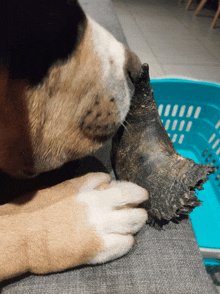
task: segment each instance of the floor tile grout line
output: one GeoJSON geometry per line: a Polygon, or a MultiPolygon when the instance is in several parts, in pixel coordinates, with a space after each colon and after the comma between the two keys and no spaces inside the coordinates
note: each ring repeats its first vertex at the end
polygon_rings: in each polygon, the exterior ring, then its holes
{"type": "MultiPolygon", "coordinates": [[[[193,34],[190,31],[186,25],[179,20],[176,16],[171,13],[172,18],[173,18],[182,25],[183,25],[186,30],[187,30],[188,34],[196,40],[211,57],[218,62],[220,61],[211,51],[210,49],[204,46],[204,45],[199,38],[198,38],[193,34]]],[[[158,60],[157,56],[156,56],[152,47],[143,33],[142,29],[137,22],[135,17],[130,13],[127,2],[126,4],[127,12],[135,23],[142,37],[150,49],[152,53],[153,56],[159,65],[162,67],[162,65],[161,61],[158,60]]],[[[169,13],[170,11],[164,7],[162,8],[169,13]]],[[[170,64],[179,64],[180,63],[173,63],[170,64]]],[[[210,66],[206,64],[205,64],[204,65],[205,66],[210,66]]],[[[203,65],[204,64],[199,64],[200,65],[203,66],[203,65]]],[[[190,63],[189,65],[194,65],[192,64],[190,63]]],[[[215,66],[219,66],[217,65],[212,65],[215,66]]],[[[165,62],[165,64],[169,64],[167,63],[165,62]]],[[[197,66],[198,64],[195,64],[197,66]]]]}
{"type": "MultiPolygon", "coordinates": [[[[153,56],[157,62],[157,63],[161,68],[161,65],[154,52],[154,51],[151,46],[150,43],[149,44],[145,36],[144,35],[142,30],[136,21],[135,17],[132,17],[134,16],[130,13],[129,8],[127,11],[132,19],[135,23],[137,27],[140,32],[142,37],[146,43],[149,47],[151,51],[153,56]]],[[[162,68],[162,70],[165,75],[165,72],[162,68]]],[[[128,8],[128,5],[127,6],[128,8]]]]}
{"type": "MultiPolygon", "coordinates": [[[[213,54],[208,48],[204,47],[204,46],[200,40],[197,38],[199,37],[197,37],[191,33],[187,26],[178,19],[177,18],[176,16],[172,15],[172,17],[173,17],[180,23],[181,23],[188,32],[190,36],[194,37],[203,48],[204,49],[215,59],[219,61],[217,62],[220,62],[220,60],[213,55],[213,54]]],[[[169,10],[164,7],[165,10],[168,11],[169,11],[169,10]]],[[[184,13],[187,11],[183,11],[184,13]]]]}
{"type": "MultiPolygon", "coordinates": [[[[157,76],[162,75],[170,75],[175,74],[180,75],[180,72],[183,72],[183,75],[191,76],[193,78],[197,78],[211,81],[219,83],[219,75],[218,75],[220,56],[218,53],[218,43],[220,45],[220,40],[217,31],[210,32],[205,28],[204,36],[202,31],[206,24],[199,26],[199,23],[193,22],[193,20],[189,17],[188,21],[184,10],[184,13],[183,17],[178,17],[179,12],[171,8],[171,12],[160,0],[155,0],[154,5],[156,14],[158,5],[162,8],[158,11],[160,15],[164,15],[164,20],[167,16],[168,20],[171,18],[180,24],[186,30],[186,37],[193,38],[197,43],[195,49],[199,46],[202,48],[202,56],[199,60],[213,60],[205,63],[190,62],[190,58],[193,59],[194,53],[193,54],[193,43],[191,52],[186,52],[185,59],[189,58],[187,63],[183,62],[168,60],[163,61],[163,54],[159,58],[154,49],[155,46],[151,44],[143,31],[144,29],[144,15],[141,11],[141,9],[136,9],[133,14],[132,11],[134,4],[127,1],[119,0],[118,2],[122,4],[118,10],[117,12],[120,19],[120,10],[125,19],[121,19],[122,28],[128,28],[126,35],[132,42],[132,35],[138,34],[143,41],[143,49],[144,47],[144,42],[149,49],[150,56],[148,63],[153,65],[153,70],[157,76]],[[138,16],[139,10],[141,13],[141,18],[143,18],[143,23],[138,21],[138,16]],[[208,45],[208,40],[214,45],[208,45]],[[130,30],[133,34],[128,35],[130,30]],[[198,67],[197,72],[194,68],[198,67]],[[123,14],[123,10],[125,10],[125,14],[123,14]],[[158,70],[161,74],[157,74],[158,70]],[[126,21],[126,15],[128,21],[126,21]],[[129,24],[129,18],[131,19],[129,24]],[[127,23],[129,27],[126,27],[127,23]]],[[[145,60],[145,54],[143,50],[140,50],[141,55],[145,60]]],[[[146,10],[147,9],[146,2],[142,2],[146,10]]],[[[136,48],[134,42],[134,49],[138,51],[138,47],[136,48]]],[[[138,1],[137,5],[141,5],[141,1],[138,1]]],[[[174,0],[169,2],[174,4],[174,0]]],[[[159,30],[159,34],[164,35],[159,30]]],[[[178,35],[178,29],[176,31],[178,35]]],[[[147,58],[147,51],[146,56],[147,58]]]]}
{"type": "Polygon", "coordinates": [[[210,55],[215,59],[217,59],[220,63],[220,59],[216,58],[210,50],[206,47],[204,47],[204,46],[200,39],[197,39],[199,38],[192,34],[191,33],[188,29],[186,25],[183,23],[181,24],[188,30],[189,34],[195,38],[205,50],[207,50],[210,55]]]}

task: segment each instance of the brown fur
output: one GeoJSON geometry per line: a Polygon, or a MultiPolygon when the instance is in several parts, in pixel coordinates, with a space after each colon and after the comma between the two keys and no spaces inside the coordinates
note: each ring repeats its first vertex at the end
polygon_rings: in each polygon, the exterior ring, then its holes
{"type": "Polygon", "coordinates": [[[107,86],[100,82],[100,66],[101,62],[93,48],[93,42],[91,38],[90,26],[88,24],[86,33],[77,51],[71,55],[66,63],[61,63],[57,62],[50,70],[47,76],[41,84],[36,87],[31,87],[25,80],[15,81],[7,80],[7,72],[4,68],[2,71],[3,97],[0,107],[8,109],[5,115],[5,118],[1,116],[1,124],[7,125],[7,130],[3,131],[1,148],[6,151],[1,151],[0,166],[3,170],[16,177],[23,177],[22,170],[29,170],[35,174],[57,168],[69,160],[83,157],[95,151],[101,147],[105,141],[111,137],[116,130],[120,121],[118,109],[114,99],[109,92],[107,86]],[[4,136],[4,132],[10,134],[8,139],[4,136]],[[12,157],[12,152],[17,155],[12,157]],[[15,101],[18,104],[14,106],[15,101]],[[20,146],[22,141],[22,149],[20,146]],[[21,154],[25,154],[24,158],[21,154]]]}
{"type": "MultiPolygon", "coordinates": [[[[4,268],[0,271],[0,281],[7,278],[29,271],[44,274],[50,272],[60,271],[67,268],[87,263],[95,255],[102,250],[102,240],[97,234],[92,226],[87,223],[87,210],[85,206],[77,202],[76,198],[80,188],[90,181],[97,177],[97,174],[88,174],[84,176],[64,182],[51,188],[40,190],[33,194],[29,194],[1,207],[0,214],[0,224],[1,252],[5,253],[0,255],[0,264],[4,264],[4,268]]],[[[110,181],[110,176],[106,176],[103,182],[103,187],[108,188],[110,181]]]]}
{"type": "Polygon", "coordinates": [[[17,166],[23,166],[23,168],[30,167],[32,163],[32,159],[31,146],[29,138],[28,121],[27,110],[25,104],[25,89],[27,85],[27,82],[23,80],[22,81],[8,80],[8,72],[6,67],[0,66],[0,107],[1,111],[0,120],[0,167],[5,171],[13,174],[14,170],[17,170],[17,166]]]}
{"type": "MultiPolygon", "coordinates": [[[[48,73],[41,83],[34,87],[26,80],[12,80],[6,66],[0,65],[0,168],[9,175],[20,178],[31,177],[43,172],[58,168],[66,162],[70,160],[81,158],[94,152],[112,137],[121,123],[120,114],[116,99],[112,96],[109,84],[101,78],[101,71],[102,61],[95,50],[89,21],[84,35],[76,51],[72,53],[65,62],[58,61],[50,68],[48,73]]],[[[56,186],[29,194],[0,207],[0,229],[1,250],[5,254],[0,254],[0,264],[4,264],[4,269],[0,271],[0,280],[8,278],[27,271],[38,273],[45,273],[58,271],[86,263],[98,253],[103,250],[103,241],[97,234],[93,226],[88,224],[86,207],[78,202],[76,198],[81,187],[92,178],[96,178],[97,174],[89,174],[83,177],[64,182],[56,186]]],[[[124,69],[126,79],[131,84],[130,78],[134,79],[140,67],[140,61],[126,49],[126,63],[124,69]]],[[[110,176],[106,177],[99,189],[109,189],[110,176]]],[[[111,64],[114,69],[114,61],[111,59],[111,64]]],[[[117,79],[115,83],[121,83],[117,79]]]]}

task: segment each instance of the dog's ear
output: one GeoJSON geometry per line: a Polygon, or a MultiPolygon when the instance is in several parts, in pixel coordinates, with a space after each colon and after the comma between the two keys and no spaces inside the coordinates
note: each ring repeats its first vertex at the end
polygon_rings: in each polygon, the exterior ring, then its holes
{"type": "Polygon", "coordinates": [[[0,168],[7,173],[13,176],[22,177],[24,173],[32,173],[33,162],[32,157],[32,150],[29,137],[27,109],[25,103],[25,91],[28,87],[27,81],[23,80],[10,80],[8,71],[6,66],[0,65],[0,168]]]}

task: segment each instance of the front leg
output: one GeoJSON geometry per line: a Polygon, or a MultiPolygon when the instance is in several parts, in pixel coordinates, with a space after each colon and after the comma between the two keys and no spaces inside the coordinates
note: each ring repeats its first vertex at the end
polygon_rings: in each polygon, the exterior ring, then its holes
{"type": "Polygon", "coordinates": [[[84,264],[102,263],[120,257],[128,252],[135,242],[133,235],[139,231],[147,219],[146,210],[136,207],[148,198],[146,190],[132,183],[112,181],[108,174],[100,173],[94,173],[64,182],[51,188],[38,191],[33,195],[26,195],[15,202],[0,206],[0,263],[5,266],[0,268],[0,281],[28,271],[39,274],[54,272],[84,264]]]}

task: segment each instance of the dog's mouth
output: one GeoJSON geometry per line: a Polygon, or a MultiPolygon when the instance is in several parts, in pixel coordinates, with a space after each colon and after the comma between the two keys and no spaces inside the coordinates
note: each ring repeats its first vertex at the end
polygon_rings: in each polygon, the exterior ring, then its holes
{"type": "Polygon", "coordinates": [[[116,102],[116,99],[112,97],[108,99],[97,96],[95,102],[86,109],[84,114],[81,118],[80,129],[84,136],[91,141],[99,145],[107,141],[112,138],[121,124],[121,120],[119,108],[116,102]]]}
{"type": "Polygon", "coordinates": [[[107,124],[88,124],[82,123],[81,125],[81,129],[83,133],[85,136],[86,137],[94,142],[100,143],[104,143],[113,137],[120,125],[120,123],[119,123],[113,122],[115,123],[107,124]]]}

